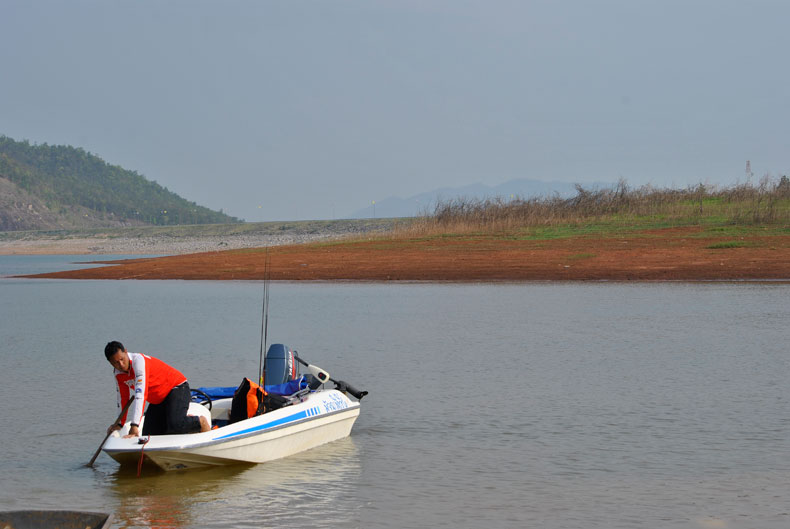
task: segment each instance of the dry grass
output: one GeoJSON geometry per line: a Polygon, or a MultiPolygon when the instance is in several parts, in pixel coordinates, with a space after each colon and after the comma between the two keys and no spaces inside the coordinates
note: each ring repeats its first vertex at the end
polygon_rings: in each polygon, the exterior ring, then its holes
{"type": "Polygon", "coordinates": [[[756,185],[748,183],[721,189],[701,184],[685,189],[659,189],[648,186],[632,189],[622,180],[613,189],[586,189],[576,184],[577,195],[571,198],[551,197],[506,200],[500,197],[491,199],[457,199],[439,202],[433,212],[398,230],[398,235],[411,237],[453,233],[510,233],[529,228],[559,226],[582,226],[601,222],[611,227],[624,226],[676,226],[694,224],[727,225],[790,224],[790,182],[786,176],[776,180],[766,176],[756,185]]]}

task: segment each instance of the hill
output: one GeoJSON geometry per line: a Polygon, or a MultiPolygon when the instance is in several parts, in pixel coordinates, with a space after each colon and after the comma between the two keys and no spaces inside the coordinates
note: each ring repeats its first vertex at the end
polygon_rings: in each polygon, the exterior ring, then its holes
{"type": "Polygon", "coordinates": [[[79,148],[16,141],[6,136],[0,136],[0,231],[67,229],[143,225],[215,224],[241,222],[236,218],[217,212],[189,201],[137,173],[106,162],[97,156],[79,148]]]}

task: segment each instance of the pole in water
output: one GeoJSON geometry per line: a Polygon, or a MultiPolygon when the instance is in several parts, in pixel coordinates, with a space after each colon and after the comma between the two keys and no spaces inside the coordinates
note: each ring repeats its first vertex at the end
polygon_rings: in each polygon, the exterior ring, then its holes
{"type": "MultiPolygon", "coordinates": [[[[86,466],[91,468],[99,455],[104,444],[112,433],[112,431],[108,431],[104,439],[94,454],[90,461],[86,466]]],[[[130,397],[125,406],[123,407],[114,424],[119,423],[130,406],[134,400],[134,397],[130,397]]]]}

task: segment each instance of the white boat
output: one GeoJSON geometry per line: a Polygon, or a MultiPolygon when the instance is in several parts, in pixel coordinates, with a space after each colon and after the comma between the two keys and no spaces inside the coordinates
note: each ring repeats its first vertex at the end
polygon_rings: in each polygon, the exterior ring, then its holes
{"type": "MultiPolygon", "coordinates": [[[[360,413],[360,401],[368,392],[358,390],[345,382],[332,379],[327,372],[300,359],[296,353],[283,344],[273,344],[267,353],[266,388],[274,394],[284,395],[273,388],[289,388],[283,407],[247,418],[244,392],[232,415],[234,388],[201,388],[192,392],[206,397],[199,402],[190,402],[188,415],[205,416],[215,428],[205,432],[188,434],[123,437],[129,432],[130,422],[109,436],[102,447],[103,451],[122,464],[137,464],[146,459],[164,470],[172,470],[245,463],[261,463],[285,457],[349,436],[353,425],[360,413]],[[298,377],[297,364],[306,365],[308,374],[298,377]],[[215,400],[206,391],[218,390],[220,397],[215,400]],[[336,389],[324,389],[324,384],[334,382],[336,389]],[[239,404],[243,411],[238,416],[239,404]]],[[[144,431],[144,416],[140,424],[140,432],[144,431]]]]}
{"type": "MultiPolygon", "coordinates": [[[[103,450],[122,465],[139,463],[142,458],[165,470],[173,470],[244,463],[261,463],[285,457],[348,436],[360,412],[360,404],[337,389],[319,389],[300,396],[297,402],[257,416],[221,426],[206,432],[190,434],[122,437],[129,432],[129,424],[111,435],[104,444],[103,450]]],[[[190,402],[189,414],[210,417],[213,423],[225,424],[229,417],[232,397],[211,401],[209,406],[190,402]]]]}

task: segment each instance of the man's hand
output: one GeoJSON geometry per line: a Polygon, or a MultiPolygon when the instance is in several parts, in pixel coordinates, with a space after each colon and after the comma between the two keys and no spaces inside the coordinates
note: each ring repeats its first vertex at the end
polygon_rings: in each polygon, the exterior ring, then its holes
{"type": "Polygon", "coordinates": [[[107,433],[108,435],[112,434],[112,432],[120,430],[122,427],[123,426],[118,424],[114,424],[109,427],[108,426],[107,433]]]}
{"type": "Polygon", "coordinates": [[[128,434],[123,437],[125,438],[138,437],[139,435],[139,427],[135,425],[130,425],[130,429],[128,434]]]}

